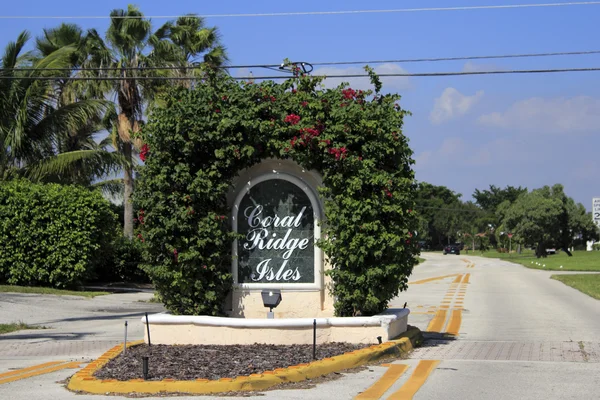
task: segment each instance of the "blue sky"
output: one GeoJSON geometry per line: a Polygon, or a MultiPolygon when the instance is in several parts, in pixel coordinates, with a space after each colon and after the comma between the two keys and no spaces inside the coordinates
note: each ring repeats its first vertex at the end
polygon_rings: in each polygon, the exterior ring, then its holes
{"type": "MultiPolygon", "coordinates": [[[[484,189],[491,184],[525,186],[531,189],[556,183],[563,183],[568,194],[590,209],[593,196],[600,197],[600,135],[600,72],[581,73],[414,78],[391,78],[384,81],[384,90],[403,94],[402,106],[414,114],[406,119],[405,132],[414,151],[416,176],[418,180],[446,186],[470,199],[475,188],[484,189]]],[[[233,65],[279,63],[285,58],[312,62],[368,60],[593,50],[599,49],[597,21],[600,16],[600,5],[566,7],[403,13],[239,18],[207,18],[207,26],[218,25],[233,65]]],[[[208,2],[195,0],[147,1],[135,2],[146,15],[213,14],[415,8],[532,3],[546,1],[491,0],[484,2],[465,0],[387,1],[367,2],[350,0],[333,2],[306,0],[302,2],[263,1],[259,2],[208,2]]],[[[416,72],[584,67],[600,67],[600,55],[465,62],[463,61],[378,66],[379,71],[416,72]]],[[[105,16],[114,8],[126,8],[126,1],[23,0],[3,4],[2,15],[105,16]]],[[[43,28],[58,25],[60,19],[2,20],[0,24],[0,43],[2,47],[25,28],[36,36],[43,28]]],[[[105,29],[108,23],[106,19],[70,19],[85,28],[105,29]]],[[[355,71],[357,67],[338,67],[320,70],[329,74],[355,71]]],[[[359,87],[367,83],[363,80],[351,80],[352,86],[359,87]]],[[[166,20],[157,20],[153,21],[157,27],[166,20]]],[[[264,72],[253,70],[255,76],[264,72]]]]}

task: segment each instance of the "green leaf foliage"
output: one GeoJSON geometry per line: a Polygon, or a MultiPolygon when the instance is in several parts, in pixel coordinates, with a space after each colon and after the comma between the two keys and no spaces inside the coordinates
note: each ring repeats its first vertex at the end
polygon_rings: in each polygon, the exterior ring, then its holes
{"type": "Polygon", "coordinates": [[[14,285],[49,286],[59,288],[73,287],[92,276],[103,260],[103,256],[108,252],[116,231],[116,219],[108,203],[98,192],[75,186],[64,186],[56,184],[36,184],[22,180],[0,183],[0,267],[0,282],[14,285]]]}
{"type": "Polygon", "coordinates": [[[333,281],[332,290],[337,316],[370,315],[383,311],[389,300],[406,288],[407,279],[417,261],[418,248],[412,237],[419,224],[413,210],[415,185],[408,139],[402,134],[403,117],[407,114],[398,104],[400,95],[380,94],[376,75],[371,76],[376,92],[355,91],[344,84],[334,89],[322,89],[319,79],[301,75],[296,69],[295,77],[280,84],[271,81],[239,83],[227,77],[211,76],[191,89],[173,89],[164,100],[165,107],[154,111],[142,134],[146,144],[145,163],[137,182],[135,198],[141,214],[139,239],[146,243],[145,266],[167,308],[174,313],[220,315],[227,295],[231,289],[231,246],[236,234],[231,231],[227,195],[238,172],[268,158],[291,159],[306,169],[319,171],[324,185],[320,188],[326,217],[322,224],[323,238],[317,242],[333,267],[329,272],[333,281]]]}

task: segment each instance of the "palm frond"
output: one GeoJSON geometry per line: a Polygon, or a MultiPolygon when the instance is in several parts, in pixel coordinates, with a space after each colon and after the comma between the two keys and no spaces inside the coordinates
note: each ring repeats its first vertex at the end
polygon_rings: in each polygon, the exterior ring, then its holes
{"type": "Polygon", "coordinates": [[[56,134],[62,134],[76,131],[79,127],[88,123],[88,121],[98,119],[108,109],[108,101],[104,100],[84,100],[76,103],[68,104],[63,106],[49,114],[39,121],[34,130],[38,132],[53,132],[56,134]]]}
{"type": "Polygon", "coordinates": [[[124,188],[124,184],[123,179],[113,179],[111,180],[106,180],[95,183],[91,185],[92,188],[100,190],[103,194],[108,195],[112,197],[122,198],[124,188]]]}
{"type": "Polygon", "coordinates": [[[29,165],[25,170],[25,175],[30,179],[34,181],[73,181],[73,177],[78,178],[74,181],[96,179],[108,176],[113,173],[119,172],[128,162],[121,154],[104,150],[79,150],[60,154],[46,158],[36,163],[29,165]]]}

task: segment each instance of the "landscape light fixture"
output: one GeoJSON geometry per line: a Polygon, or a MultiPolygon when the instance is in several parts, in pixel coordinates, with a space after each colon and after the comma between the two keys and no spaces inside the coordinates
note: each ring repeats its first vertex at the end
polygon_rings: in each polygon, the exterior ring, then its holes
{"type": "Polygon", "coordinates": [[[281,290],[262,290],[261,294],[264,306],[271,308],[267,315],[267,318],[272,319],[274,318],[273,308],[276,308],[280,303],[282,299],[281,290]]]}

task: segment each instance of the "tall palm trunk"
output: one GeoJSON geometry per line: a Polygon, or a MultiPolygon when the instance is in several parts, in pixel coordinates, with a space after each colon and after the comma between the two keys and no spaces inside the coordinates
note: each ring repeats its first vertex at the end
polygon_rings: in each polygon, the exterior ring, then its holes
{"type": "MultiPolygon", "coordinates": [[[[123,112],[118,116],[118,131],[121,142],[121,146],[122,154],[126,161],[124,167],[124,178],[123,182],[124,186],[123,198],[124,212],[124,236],[133,238],[133,225],[134,217],[132,196],[134,188],[133,165],[133,146],[131,134],[133,125],[132,123],[133,117],[126,114],[131,114],[131,112],[127,113],[123,112]]],[[[127,103],[121,103],[121,109],[126,108],[129,112],[130,108],[127,103]]]]}
{"type": "Polygon", "coordinates": [[[134,216],[132,196],[134,188],[132,150],[132,145],[130,142],[122,143],[123,154],[127,162],[124,168],[124,197],[123,201],[124,207],[124,236],[131,238],[133,237],[133,224],[134,216]]]}

